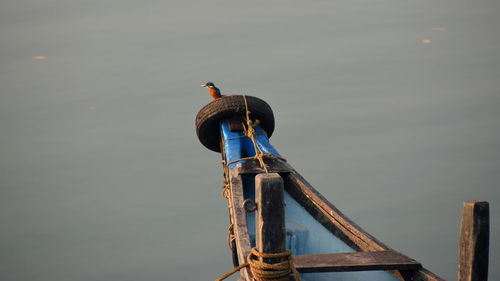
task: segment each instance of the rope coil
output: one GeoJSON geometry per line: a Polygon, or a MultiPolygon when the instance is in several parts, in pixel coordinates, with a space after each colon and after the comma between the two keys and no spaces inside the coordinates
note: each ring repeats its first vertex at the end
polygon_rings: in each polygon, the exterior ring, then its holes
{"type": "Polygon", "coordinates": [[[288,281],[292,272],[296,281],[301,281],[299,274],[294,265],[291,252],[289,249],[280,253],[261,253],[256,248],[252,248],[250,253],[247,257],[247,262],[233,269],[216,280],[217,281],[221,281],[225,279],[245,267],[249,267],[254,280],[259,281],[288,281]],[[274,264],[267,263],[261,260],[271,258],[283,259],[279,262],[274,264]]]}
{"type": "Polygon", "coordinates": [[[263,253],[259,252],[256,248],[252,248],[251,252],[247,259],[253,276],[256,281],[266,281],[270,280],[277,281],[288,281],[292,273],[294,274],[295,280],[299,281],[301,280],[297,271],[294,266],[291,252],[288,248],[286,251],[279,253],[263,253]],[[267,258],[277,258],[282,259],[282,261],[274,264],[267,263],[262,261],[262,260],[267,258]]]}

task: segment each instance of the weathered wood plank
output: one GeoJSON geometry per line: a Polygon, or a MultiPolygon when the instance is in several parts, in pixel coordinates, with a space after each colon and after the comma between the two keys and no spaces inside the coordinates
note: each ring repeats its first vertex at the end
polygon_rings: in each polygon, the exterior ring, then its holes
{"type": "Polygon", "coordinates": [[[460,231],[459,257],[458,262],[458,281],[486,281],[488,274],[489,252],[489,204],[485,201],[475,201],[467,201],[463,203],[460,231]]]}
{"type": "MultiPolygon", "coordinates": [[[[275,173],[259,174],[255,177],[255,200],[257,204],[256,225],[256,247],[259,252],[264,253],[280,253],[286,250],[286,236],[285,217],[283,181],[279,174],[275,173]]],[[[276,263],[281,261],[278,259],[264,259],[264,262],[271,263],[276,263]]]]}
{"type": "Polygon", "coordinates": [[[415,281],[445,281],[444,279],[424,268],[423,268],[419,270],[403,270],[399,271],[404,280],[415,281]]]}
{"type": "MultiPolygon", "coordinates": [[[[236,168],[239,174],[259,174],[267,172],[260,166],[260,162],[256,159],[249,159],[242,163],[237,165],[236,168]]],[[[264,162],[269,173],[288,173],[292,171],[288,164],[276,158],[269,158],[265,157],[264,162]]]]}
{"type": "MultiPolygon", "coordinates": [[[[230,170],[230,190],[231,194],[230,199],[231,205],[230,209],[233,221],[233,228],[236,239],[236,246],[239,264],[243,264],[246,263],[246,259],[250,252],[251,248],[250,239],[247,227],[246,213],[243,207],[244,198],[243,193],[243,181],[242,176],[234,173],[234,170],[230,170]]],[[[243,280],[252,280],[252,274],[248,268],[243,268],[240,270],[243,280]]]]}
{"type": "Polygon", "coordinates": [[[239,116],[235,115],[236,116],[231,116],[230,118],[226,119],[226,121],[228,125],[229,130],[232,132],[238,131],[242,131],[244,130],[243,123],[246,123],[243,116],[239,116]]]}
{"type": "Polygon", "coordinates": [[[293,257],[295,266],[299,272],[307,273],[314,272],[329,272],[352,271],[385,270],[391,270],[395,269],[402,270],[416,270],[422,267],[420,263],[402,254],[395,251],[378,251],[374,252],[363,252],[341,253],[326,254],[306,255],[297,255],[293,257]]]}

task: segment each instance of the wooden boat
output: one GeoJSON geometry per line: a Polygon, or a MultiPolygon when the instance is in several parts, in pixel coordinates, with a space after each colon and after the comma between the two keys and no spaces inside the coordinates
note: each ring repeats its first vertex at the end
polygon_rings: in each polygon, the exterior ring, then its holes
{"type": "MultiPolygon", "coordinates": [[[[284,211],[284,242],[292,254],[294,265],[302,280],[430,280],[444,280],[438,276],[422,267],[420,263],[394,250],[380,242],[344,215],[305,180],[278,152],[268,141],[274,130],[274,116],[268,104],[257,98],[249,96],[226,96],[210,103],[200,110],[196,118],[197,135],[204,146],[222,154],[224,173],[226,179],[223,194],[228,200],[230,213],[230,225],[228,238],[235,266],[245,265],[253,247],[262,246],[265,233],[260,233],[261,228],[256,228],[256,219],[259,227],[262,227],[261,214],[254,210],[266,207],[256,197],[257,192],[260,197],[262,191],[255,192],[261,186],[261,175],[273,175],[281,178],[284,204],[278,200],[271,203],[278,217],[280,206],[284,211]]],[[[248,266],[240,268],[241,280],[255,280],[252,271],[248,266]]],[[[282,231],[278,227],[277,231],[270,231],[270,236],[282,231]]],[[[271,248],[279,248],[279,245],[270,245],[271,248]]]]}

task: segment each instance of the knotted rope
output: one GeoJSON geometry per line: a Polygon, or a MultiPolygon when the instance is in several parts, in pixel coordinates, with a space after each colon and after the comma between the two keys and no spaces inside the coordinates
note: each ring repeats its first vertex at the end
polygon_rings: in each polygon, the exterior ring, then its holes
{"type": "Polygon", "coordinates": [[[253,276],[255,280],[260,281],[274,280],[277,281],[288,281],[292,272],[296,281],[301,281],[300,277],[293,263],[291,252],[288,248],[285,252],[277,253],[263,253],[259,252],[256,248],[252,248],[251,252],[247,259],[253,276]],[[282,260],[282,261],[275,264],[266,263],[261,260],[268,258],[278,258],[282,260]]]}
{"type": "Polygon", "coordinates": [[[268,170],[264,163],[263,156],[264,154],[260,148],[255,140],[255,136],[257,136],[257,134],[254,128],[256,126],[260,124],[260,120],[255,120],[255,122],[252,122],[249,116],[251,112],[248,109],[247,101],[245,95],[243,95],[244,103],[245,101],[246,119],[246,127],[243,123],[244,133],[245,135],[250,138],[253,144],[255,151],[255,155],[253,158],[258,160],[260,164],[260,165],[264,170],[267,176],[268,170]]]}
{"type": "Polygon", "coordinates": [[[299,274],[294,265],[291,252],[288,248],[285,252],[277,253],[261,253],[256,248],[252,248],[250,253],[247,258],[247,262],[237,267],[220,277],[215,281],[222,281],[236,272],[248,266],[253,276],[254,280],[259,281],[288,281],[292,272],[296,281],[301,281],[299,274]],[[269,259],[269,258],[282,260],[278,263],[272,264],[264,262],[263,259],[269,259]]]}

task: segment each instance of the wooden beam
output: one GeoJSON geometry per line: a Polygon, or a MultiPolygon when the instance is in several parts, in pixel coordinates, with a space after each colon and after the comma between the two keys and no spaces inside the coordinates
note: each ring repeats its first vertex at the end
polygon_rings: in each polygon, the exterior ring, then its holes
{"type": "Polygon", "coordinates": [[[242,116],[240,116],[234,115],[226,119],[227,125],[228,123],[228,127],[231,132],[239,131],[243,131],[243,129],[244,129],[242,124],[247,122],[243,119],[245,118],[242,116]]]}
{"type": "Polygon", "coordinates": [[[420,263],[398,252],[389,250],[387,251],[363,252],[341,253],[326,254],[306,255],[299,255],[293,256],[294,264],[298,271],[302,273],[319,272],[363,271],[376,270],[417,270],[423,267],[420,263]]]}
{"type": "Polygon", "coordinates": [[[489,253],[489,204],[485,201],[465,201],[463,204],[460,231],[459,258],[458,259],[458,281],[486,281],[488,273],[489,253]]]}
{"type": "MultiPolygon", "coordinates": [[[[243,204],[244,200],[243,191],[243,177],[239,175],[232,169],[230,172],[230,180],[231,184],[230,186],[231,194],[230,198],[231,206],[230,210],[231,214],[234,231],[237,252],[239,264],[243,264],[247,262],[247,256],[249,255],[251,248],[250,243],[250,239],[247,227],[246,214],[243,204]]],[[[245,280],[252,280],[253,276],[247,266],[240,270],[242,278],[245,280]]]]}
{"type": "MultiPolygon", "coordinates": [[[[279,253],[286,250],[286,236],[283,181],[279,174],[274,173],[268,174],[258,174],[255,178],[255,198],[257,206],[256,223],[256,246],[258,251],[262,253],[279,253]]],[[[264,262],[271,263],[276,263],[280,261],[279,259],[264,259],[264,262]]]]}
{"type": "Polygon", "coordinates": [[[403,278],[403,280],[416,281],[447,281],[442,278],[424,268],[423,268],[419,270],[415,270],[397,271],[400,272],[403,278]]]}
{"type": "MultiPolygon", "coordinates": [[[[265,169],[262,168],[258,159],[250,159],[238,164],[235,168],[238,174],[244,175],[251,174],[253,175],[258,174],[265,173],[265,169]]],[[[290,173],[292,170],[288,164],[279,159],[273,158],[264,158],[264,162],[269,174],[270,173],[290,173]]]]}

